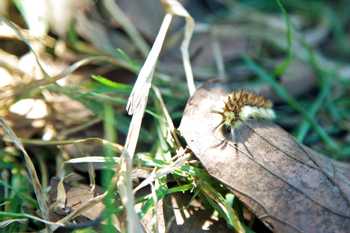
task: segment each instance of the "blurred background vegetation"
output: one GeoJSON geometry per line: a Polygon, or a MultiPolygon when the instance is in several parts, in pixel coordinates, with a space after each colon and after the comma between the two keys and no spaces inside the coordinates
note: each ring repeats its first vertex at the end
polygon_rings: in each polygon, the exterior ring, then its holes
{"type": "MultiPolygon", "coordinates": [[[[100,194],[110,187],[114,164],[118,159],[129,127],[130,119],[125,110],[127,100],[138,72],[152,45],[164,16],[164,10],[158,0],[32,0],[0,0],[0,115],[7,123],[3,125],[0,153],[0,232],[37,232],[46,226],[39,219],[39,203],[35,197],[31,177],[26,175],[27,163],[19,145],[10,141],[21,141],[33,163],[44,193],[48,198],[50,222],[56,222],[75,209],[85,200],[94,197],[91,189],[100,194]],[[65,178],[65,186],[52,177],[65,178]],[[116,159],[103,164],[103,157],[116,159]],[[11,127],[17,136],[12,135],[7,127],[11,127]]],[[[350,1],[302,0],[285,1],[279,0],[210,0],[180,1],[195,20],[196,24],[190,48],[191,63],[197,86],[211,79],[220,79],[233,88],[248,88],[263,93],[273,100],[277,117],[276,122],[295,136],[297,140],[332,158],[347,161],[350,157],[350,25],[350,1]]],[[[157,65],[151,94],[143,121],[134,163],[133,178],[135,187],[151,175],[163,169],[175,168],[153,179],[151,187],[136,195],[139,215],[149,229],[157,229],[157,204],[174,195],[184,195],[183,208],[191,208],[190,215],[197,211],[208,213],[205,218],[217,227],[215,232],[269,232],[259,223],[246,216],[244,206],[222,186],[208,176],[194,157],[176,166],[176,150],[168,138],[168,126],[165,111],[169,113],[176,128],[179,124],[186,102],[189,97],[179,48],[183,37],[184,19],[176,18],[171,25],[157,65]]],[[[90,222],[91,227],[73,231],[81,232],[113,232],[117,229],[123,229],[123,210],[117,193],[112,192],[105,198],[106,210],[103,206],[92,207],[90,213],[84,213],[70,224],[90,222]],[[96,218],[102,221],[88,222],[96,218]]],[[[191,227],[184,224],[182,231],[192,232],[191,227]]],[[[165,223],[173,233],[176,226],[165,223]]],[[[196,219],[200,230],[204,221],[196,219]]]]}

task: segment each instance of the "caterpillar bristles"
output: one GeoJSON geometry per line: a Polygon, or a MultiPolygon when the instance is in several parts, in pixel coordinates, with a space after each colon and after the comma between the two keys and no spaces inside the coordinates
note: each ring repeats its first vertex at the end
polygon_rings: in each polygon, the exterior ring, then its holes
{"type": "Polygon", "coordinates": [[[235,128],[239,126],[243,122],[249,119],[275,119],[275,114],[272,108],[272,102],[266,98],[255,93],[251,91],[245,90],[237,90],[229,94],[226,101],[222,112],[217,112],[223,117],[220,127],[235,128]]]}

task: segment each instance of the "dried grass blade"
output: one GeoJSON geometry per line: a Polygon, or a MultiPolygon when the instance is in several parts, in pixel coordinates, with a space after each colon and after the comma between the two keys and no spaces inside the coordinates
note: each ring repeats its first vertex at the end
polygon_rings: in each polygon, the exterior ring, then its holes
{"type": "Polygon", "coordinates": [[[177,148],[182,148],[182,146],[177,134],[176,135],[176,130],[170,115],[168,110],[165,104],[159,89],[157,87],[153,86],[152,88],[155,94],[155,96],[158,100],[162,111],[163,111],[164,117],[167,125],[167,129],[169,133],[167,136],[167,140],[170,146],[177,148]]]}
{"type": "Polygon", "coordinates": [[[126,209],[128,224],[128,232],[144,232],[134,208],[134,198],[132,190],[132,183],[131,179],[132,163],[133,156],[135,151],[143,117],[146,106],[150,88],[153,77],[154,71],[164,40],[172,19],[172,14],[166,14],[161,25],[159,32],[152,47],[150,52],[147,57],[145,62],[140,71],[135,84],[128,101],[127,108],[128,113],[133,115],[130,125],[123,153],[122,152],[120,165],[117,169],[118,179],[117,183],[118,189],[122,202],[126,209]]]}
{"type": "Polygon", "coordinates": [[[192,69],[190,61],[189,50],[189,46],[192,35],[194,30],[195,24],[194,20],[184,7],[176,0],[161,0],[161,2],[164,6],[166,12],[177,16],[184,17],[186,21],[184,36],[184,38],[181,45],[181,50],[183,63],[189,92],[191,96],[195,91],[196,87],[195,86],[192,69]]]}
{"type": "MultiPolygon", "coordinates": [[[[107,162],[107,159],[105,157],[101,156],[87,156],[89,157],[85,157],[75,158],[65,161],[65,163],[98,163],[103,163],[107,162]]],[[[114,164],[115,163],[119,163],[120,159],[117,157],[113,157],[114,164]]]]}
{"type": "MultiPolygon", "coordinates": [[[[59,140],[52,140],[48,141],[35,139],[26,139],[22,138],[20,139],[21,143],[25,144],[43,146],[57,146],[68,145],[72,144],[85,143],[93,141],[100,143],[104,145],[108,145],[109,146],[118,152],[121,153],[124,147],[122,145],[115,143],[111,142],[107,140],[96,137],[92,137],[90,138],[79,139],[59,140]]],[[[4,138],[5,142],[8,139],[4,138]]]]}
{"type": "Polygon", "coordinates": [[[46,196],[42,189],[39,179],[32,161],[30,157],[26,151],[23,145],[19,139],[3,118],[0,117],[0,125],[3,129],[5,133],[15,145],[23,154],[25,161],[26,167],[29,174],[30,179],[33,185],[33,187],[38,203],[40,209],[41,215],[44,220],[48,220],[49,218],[47,197],[46,196]]]}
{"type": "Polygon", "coordinates": [[[57,186],[57,191],[56,202],[56,206],[62,209],[66,208],[65,207],[67,197],[66,192],[64,185],[64,180],[65,179],[61,178],[57,186]]]}
{"type": "Polygon", "coordinates": [[[121,158],[120,168],[117,174],[119,174],[117,183],[118,189],[119,194],[122,202],[126,210],[127,218],[127,232],[141,233],[145,232],[142,227],[138,216],[135,211],[134,206],[135,201],[132,189],[131,171],[132,169],[132,161],[127,154],[129,152],[124,151],[121,158]]]}
{"type": "Polygon", "coordinates": [[[181,154],[179,158],[177,160],[161,169],[156,172],[151,173],[150,176],[149,176],[136,187],[133,192],[135,193],[139,190],[147,186],[147,185],[151,185],[154,181],[160,177],[167,175],[173,172],[177,169],[178,169],[187,162],[191,155],[190,153],[185,153],[185,151],[184,150],[180,150],[177,154],[181,154]]]}
{"type": "Polygon", "coordinates": [[[36,221],[41,222],[48,225],[55,226],[57,228],[61,226],[63,226],[63,224],[60,224],[48,221],[37,217],[29,214],[23,213],[18,213],[6,212],[0,211],[0,217],[9,217],[18,218],[26,218],[31,219],[36,221]]]}
{"type": "Polygon", "coordinates": [[[213,55],[216,65],[218,72],[218,78],[223,79],[221,80],[226,80],[227,77],[225,69],[224,61],[222,53],[220,44],[217,38],[213,35],[211,44],[212,46],[213,55]]]}
{"type": "Polygon", "coordinates": [[[14,23],[4,17],[0,16],[0,23],[3,22],[11,28],[20,39],[21,40],[26,44],[31,52],[32,52],[39,67],[39,68],[44,76],[45,77],[50,77],[43,67],[39,59],[39,56],[38,56],[28,40],[25,37],[22,33],[20,28],[14,23]]]}
{"type": "Polygon", "coordinates": [[[129,98],[127,106],[127,110],[130,115],[134,114],[140,108],[140,104],[143,99],[147,99],[153,76],[154,71],[161,49],[165,39],[166,34],[172,20],[172,14],[166,14],[160,27],[160,29],[153,45],[150,52],[147,57],[146,60],[139,73],[133,89],[129,98]]]}
{"type": "Polygon", "coordinates": [[[4,228],[13,223],[23,223],[28,221],[27,219],[23,218],[14,218],[16,219],[11,219],[5,220],[0,222],[0,229],[3,228],[4,228]]]}
{"type": "Polygon", "coordinates": [[[56,222],[57,225],[62,225],[64,224],[88,209],[93,207],[94,206],[98,203],[102,201],[103,199],[107,194],[107,192],[104,193],[93,198],[84,203],[78,208],[73,211],[68,215],[56,222]]]}
{"type": "Polygon", "coordinates": [[[130,38],[141,53],[146,57],[149,50],[148,46],[146,42],[134,26],[130,20],[124,13],[116,3],[114,0],[104,0],[103,2],[107,11],[108,11],[113,18],[115,20],[122,26],[130,38]]]}
{"type": "Polygon", "coordinates": [[[132,184],[131,179],[132,161],[136,146],[141,126],[143,116],[146,106],[156,64],[163,44],[172,19],[173,15],[185,16],[186,20],[185,37],[181,47],[187,80],[192,80],[189,82],[190,93],[193,93],[195,89],[193,80],[193,76],[189,59],[188,47],[190,39],[192,35],[194,25],[194,21],[178,1],[162,1],[166,11],[167,12],[160,27],[160,29],[150,52],[147,57],[145,62],[140,71],[133,89],[128,101],[126,109],[130,115],[133,115],[129,128],[124,150],[121,157],[121,161],[118,173],[119,175],[117,184],[120,196],[127,213],[128,223],[128,232],[144,232],[134,209],[134,197],[132,193],[132,184]]]}

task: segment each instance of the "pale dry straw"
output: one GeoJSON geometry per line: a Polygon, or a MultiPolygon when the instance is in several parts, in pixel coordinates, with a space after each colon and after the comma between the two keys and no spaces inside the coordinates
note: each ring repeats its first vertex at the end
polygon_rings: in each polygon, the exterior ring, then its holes
{"type": "Polygon", "coordinates": [[[192,18],[182,5],[178,1],[172,0],[162,0],[161,2],[166,12],[155,41],[139,73],[135,84],[128,101],[127,106],[127,111],[132,117],[124,149],[121,157],[120,166],[117,166],[117,175],[119,175],[117,185],[122,202],[126,209],[128,226],[128,232],[144,232],[134,208],[134,199],[131,178],[132,162],[135,151],[143,117],[147,103],[149,92],[151,85],[155,68],[168,30],[170,26],[173,16],[178,16],[185,17],[186,22],[184,38],[181,47],[181,49],[186,77],[190,94],[193,94],[195,90],[191,65],[190,64],[188,48],[194,27],[194,22],[192,18]]]}

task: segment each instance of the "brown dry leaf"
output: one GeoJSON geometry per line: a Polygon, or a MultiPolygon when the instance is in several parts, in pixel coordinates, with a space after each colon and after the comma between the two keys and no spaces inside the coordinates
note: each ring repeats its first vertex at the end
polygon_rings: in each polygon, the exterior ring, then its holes
{"type": "Polygon", "coordinates": [[[218,233],[225,233],[232,232],[232,229],[230,230],[223,221],[219,219],[211,212],[205,209],[198,200],[192,199],[192,195],[187,195],[178,193],[170,196],[164,200],[163,210],[164,212],[165,221],[169,230],[168,232],[174,233],[178,232],[189,233],[205,233],[203,232],[209,233],[213,232],[218,233]]]}
{"type": "Polygon", "coordinates": [[[45,122],[46,121],[40,120],[42,119],[36,120],[27,119],[25,116],[23,116],[9,112],[4,114],[4,117],[8,123],[16,133],[16,135],[20,138],[29,138],[38,133],[42,132],[45,122]]]}
{"type": "Polygon", "coordinates": [[[51,93],[50,98],[48,98],[52,105],[51,107],[55,112],[55,119],[60,121],[64,123],[65,126],[70,126],[75,125],[88,120],[89,119],[93,116],[93,113],[86,107],[80,102],[72,99],[66,96],[53,93],[51,93]]]}
{"type": "Polygon", "coordinates": [[[181,132],[185,138],[190,148],[199,159],[210,175],[221,181],[269,227],[275,232],[308,232],[317,233],[348,232],[350,228],[350,182],[348,178],[350,173],[349,165],[336,162],[308,148],[297,143],[294,138],[273,122],[250,120],[234,131],[235,137],[230,139],[221,132],[215,129],[221,121],[221,116],[213,111],[219,111],[223,106],[227,93],[219,84],[209,83],[204,87],[200,88],[188,102],[180,127],[181,132]]]}
{"type": "Polygon", "coordinates": [[[45,102],[41,99],[27,98],[26,99],[22,99],[11,105],[9,109],[11,113],[13,113],[18,115],[23,116],[27,119],[42,119],[48,116],[48,109],[45,102]]]}
{"type": "MultiPolygon", "coordinates": [[[[189,233],[225,233],[232,232],[232,229],[228,228],[223,220],[218,218],[213,212],[206,210],[204,206],[197,200],[192,198],[193,196],[189,194],[175,193],[159,201],[157,204],[156,216],[152,216],[152,211],[150,211],[143,217],[142,222],[147,229],[152,229],[152,225],[156,219],[159,232],[178,233],[176,232],[189,233]]],[[[148,194],[149,190],[146,191],[148,194]]]]}
{"type": "MultiPolygon", "coordinates": [[[[19,66],[18,70],[21,76],[21,79],[4,87],[4,91],[1,95],[2,111],[0,114],[9,121],[15,131],[19,133],[20,137],[27,137],[38,132],[37,128],[42,128],[51,120],[63,123],[59,125],[69,126],[75,125],[83,120],[88,119],[92,116],[92,112],[79,102],[71,99],[66,96],[48,92],[45,89],[41,98],[21,98],[29,95],[31,91],[51,82],[44,78],[40,68],[33,53],[27,53],[18,60],[10,59],[11,57],[7,55],[6,64],[19,66]]],[[[53,79],[66,71],[69,72],[71,67],[66,62],[55,59],[45,54],[40,53],[38,56],[42,65],[49,74],[54,76],[51,78],[53,84],[57,79],[57,83],[62,86],[73,85],[77,86],[82,83],[89,71],[78,71],[72,74],[70,72],[67,77],[60,77],[55,80],[53,79]]],[[[62,128],[58,125],[57,129],[62,128]]]]}
{"type": "MultiPolygon", "coordinates": [[[[91,199],[102,193],[101,189],[97,186],[96,186],[94,191],[92,191],[90,186],[82,184],[75,184],[64,182],[64,188],[66,200],[65,201],[65,206],[62,208],[56,205],[58,195],[57,194],[59,187],[59,178],[55,177],[51,179],[50,186],[49,198],[50,208],[50,218],[53,222],[61,219],[65,216],[77,209],[85,203],[91,199]]],[[[102,202],[100,202],[89,208],[83,211],[81,215],[82,216],[88,219],[93,220],[99,217],[103,210],[104,206],[102,202]]]]}

